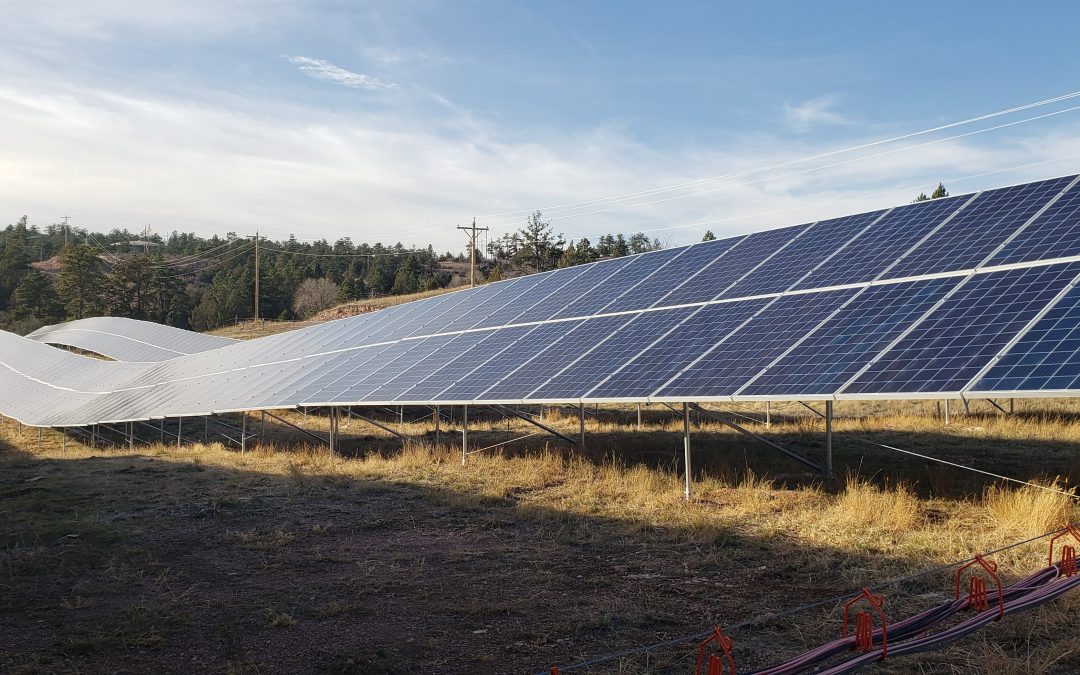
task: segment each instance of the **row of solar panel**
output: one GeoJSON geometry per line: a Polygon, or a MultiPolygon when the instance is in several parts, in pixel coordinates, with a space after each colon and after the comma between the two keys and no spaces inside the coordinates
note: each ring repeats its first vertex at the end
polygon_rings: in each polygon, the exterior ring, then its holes
{"type": "MultiPolygon", "coordinates": [[[[506,281],[307,329],[149,365],[131,364],[102,373],[19,353],[23,348],[4,344],[3,361],[36,381],[22,390],[36,392],[46,381],[63,393],[50,400],[46,391],[18,404],[38,415],[71,424],[264,407],[371,401],[436,402],[539,400],[816,396],[956,392],[968,384],[1077,274],[1069,264],[1000,272],[813,292],[804,289],[959,270],[990,264],[1075,255],[1080,193],[1070,177],[701,244],[506,281]],[[716,299],[720,304],[681,306],[716,299]]],[[[1054,349],[1025,340],[1020,344],[1059,385],[1071,371],[1069,341],[1054,349]]],[[[1007,356],[982,381],[1015,382],[1019,374],[996,372],[1011,363],[1007,356]]]]}
{"type": "Polygon", "coordinates": [[[1072,263],[960,277],[951,277],[648,312],[422,338],[361,350],[325,367],[329,380],[316,374],[298,394],[302,403],[379,402],[661,399],[693,400],[714,397],[812,397],[821,395],[960,392],[1032,319],[1080,275],[1080,264],[1072,263]]]}
{"type": "MultiPolygon", "coordinates": [[[[105,397],[76,392],[65,394],[96,422],[249,408],[375,402],[485,402],[531,400],[690,400],[717,397],[813,397],[835,394],[936,394],[960,392],[1052,300],[1067,290],[1080,273],[1080,264],[1070,263],[959,277],[931,279],[657,311],[401,340],[224,373],[153,383],[153,373],[105,397]]],[[[1059,305],[1038,323],[1058,322],[1076,315],[1080,294],[1069,290],[1059,305]]],[[[1046,340],[1038,326],[1016,347],[1030,352],[1046,340]]],[[[1057,352],[1076,358],[1066,336],[1044,329],[1060,346],[1057,352]]],[[[1013,356],[1006,356],[996,367],[1015,367],[1013,356]]],[[[94,377],[81,378],[80,386],[86,387],[94,377]]]]}
{"type": "Polygon", "coordinates": [[[48,344],[66,346],[93,352],[119,361],[132,362],[151,362],[167,360],[180,356],[208,351],[236,343],[234,339],[207,335],[160,324],[121,317],[91,317],[51,326],[46,326],[27,335],[31,339],[48,344]]]}
{"type": "Polygon", "coordinates": [[[476,290],[464,310],[432,323],[423,302],[412,308],[419,325],[428,334],[696,303],[908,277],[1080,255],[1080,188],[1070,188],[1076,177],[1067,177],[962,196],[907,205],[887,211],[873,212],[709,242],[516,279],[476,290]]]}

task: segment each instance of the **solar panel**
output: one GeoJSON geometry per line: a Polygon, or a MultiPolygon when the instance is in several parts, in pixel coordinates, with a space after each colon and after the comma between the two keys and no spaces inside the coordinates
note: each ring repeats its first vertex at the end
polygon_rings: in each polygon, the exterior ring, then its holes
{"type": "Polygon", "coordinates": [[[563,363],[561,368],[528,394],[528,398],[539,400],[549,399],[562,400],[581,398],[597,383],[602,381],[642,351],[644,345],[648,345],[666,333],[698,309],[694,307],[662,310],[635,315],[616,330],[603,337],[571,359],[563,363]]]}
{"type": "Polygon", "coordinates": [[[67,346],[105,356],[118,361],[133,362],[147,362],[162,361],[184,355],[209,351],[235,343],[234,339],[207,335],[160,324],[122,317],[92,317],[41,328],[27,335],[30,339],[47,344],[67,346]]]}
{"type": "Polygon", "coordinates": [[[702,273],[707,266],[718,261],[732,253],[744,239],[744,236],[727,239],[707,241],[679,249],[684,252],[664,267],[660,268],[632,293],[625,294],[606,307],[606,311],[613,312],[647,308],[655,305],[675,288],[702,273]]]}
{"type": "Polygon", "coordinates": [[[828,265],[816,270],[798,284],[797,289],[818,288],[871,281],[880,275],[967,202],[971,199],[970,195],[926,201],[895,208],[879,220],[865,233],[830,261],[828,265]]]}
{"type": "Polygon", "coordinates": [[[885,213],[884,210],[818,222],[806,233],[737,283],[725,293],[725,297],[750,296],[785,291],[816,267],[825,263],[856,239],[865,229],[885,213]]]}
{"type": "Polygon", "coordinates": [[[810,396],[831,394],[850,379],[915,320],[923,315],[951,289],[959,283],[960,278],[950,277],[912,282],[871,286],[855,296],[836,314],[807,335],[806,339],[748,383],[737,395],[748,397],[810,396]]]}
{"type": "Polygon", "coordinates": [[[661,385],[689,364],[700,354],[713,347],[756,311],[767,304],[766,300],[747,301],[707,305],[693,312],[683,321],[644,348],[582,397],[589,399],[642,399],[649,396],[661,385]]]}
{"type": "Polygon", "coordinates": [[[705,352],[688,367],[654,393],[657,398],[673,397],[693,399],[733,395],[750,378],[759,372],[800,337],[840,307],[855,291],[850,289],[779,297],[715,347],[705,352]]]}
{"type": "Polygon", "coordinates": [[[529,330],[517,340],[494,355],[484,363],[439,393],[438,398],[449,401],[474,401],[495,382],[512,372],[523,362],[576,326],[582,321],[572,321],[537,325],[529,330]]]}
{"type": "Polygon", "coordinates": [[[522,400],[562,368],[566,363],[616,331],[623,325],[632,320],[634,316],[618,315],[591,319],[578,323],[552,342],[521,363],[519,367],[482,392],[478,397],[489,400],[522,400]]]}
{"type": "Polygon", "coordinates": [[[1080,391],[1080,287],[1074,285],[1058,303],[1027,332],[972,388],[972,396],[991,395],[995,392],[1045,391],[1080,391]]]}
{"type": "Polygon", "coordinates": [[[724,291],[776,254],[811,227],[807,224],[794,227],[755,233],[740,241],[732,251],[733,255],[720,258],[703,268],[699,274],[687,280],[656,302],[654,306],[669,306],[707,301],[724,297],[734,297],[724,291]]]}
{"type": "Polygon", "coordinates": [[[897,278],[974,268],[984,262],[989,255],[1033,216],[1054,196],[1063,190],[1072,180],[1066,177],[1024,185],[1014,186],[983,192],[937,232],[918,246],[885,274],[882,278],[897,278]]]}
{"type": "Polygon", "coordinates": [[[841,393],[848,394],[928,393],[958,392],[1051,300],[1080,273],[1080,262],[976,275],[956,289],[941,307],[931,313],[841,393]]]}
{"type": "Polygon", "coordinates": [[[1000,265],[1071,256],[1080,254],[1080,193],[1074,180],[1066,193],[1052,205],[990,261],[990,265],[1000,265]]]}
{"type": "Polygon", "coordinates": [[[33,337],[132,357],[136,346],[155,362],[104,362],[57,350],[30,339],[0,333],[0,411],[33,424],[70,425],[258,408],[400,402],[444,404],[519,401],[606,401],[914,397],[1007,391],[1012,395],[1040,395],[1073,391],[1080,385],[1077,291],[1070,289],[1080,271],[1080,194],[1075,176],[926,202],[595,263],[485,285],[258,340],[210,345],[206,336],[121,319],[96,319],[41,330],[33,337]]]}

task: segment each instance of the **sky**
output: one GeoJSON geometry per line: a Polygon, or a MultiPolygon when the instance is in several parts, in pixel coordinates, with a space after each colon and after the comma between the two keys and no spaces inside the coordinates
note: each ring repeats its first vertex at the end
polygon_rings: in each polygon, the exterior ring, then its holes
{"type": "Polygon", "coordinates": [[[0,225],[25,215],[42,227],[70,214],[73,227],[252,235],[395,243],[464,251],[466,238],[454,226],[476,220],[496,237],[519,228],[534,209],[569,239],[643,230],[670,246],[698,241],[707,229],[722,237],[905,203],[942,180],[953,194],[1080,172],[1080,96],[892,142],[865,145],[1080,91],[1077,3],[1018,3],[688,2],[320,2],[222,0],[0,1],[0,225]]]}

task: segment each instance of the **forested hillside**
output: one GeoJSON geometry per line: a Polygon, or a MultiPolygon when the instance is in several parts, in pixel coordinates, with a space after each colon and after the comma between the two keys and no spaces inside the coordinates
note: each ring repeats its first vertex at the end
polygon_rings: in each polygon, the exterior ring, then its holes
{"type": "MultiPolygon", "coordinates": [[[[208,330],[254,316],[256,269],[255,238],[231,233],[204,238],[187,232],[145,236],[122,229],[97,232],[56,224],[36,226],[24,216],[0,232],[0,328],[24,334],[46,324],[97,315],[126,316],[197,330],[208,330]]],[[[437,253],[433,248],[406,248],[401,244],[355,243],[349,238],[302,242],[293,237],[280,242],[262,237],[259,242],[258,278],[260,318],[295,319],[309,316],[336,304],[364,298],[404,294],[468,284],[469,251],[437,253]]],[[[483,282],[662,248],[660,242],[643,234],[602,236],[595,245],[586,239],[568,242],[535,212],[519,231],[491,240],[477,251],[477,280],[483,282]]]]}

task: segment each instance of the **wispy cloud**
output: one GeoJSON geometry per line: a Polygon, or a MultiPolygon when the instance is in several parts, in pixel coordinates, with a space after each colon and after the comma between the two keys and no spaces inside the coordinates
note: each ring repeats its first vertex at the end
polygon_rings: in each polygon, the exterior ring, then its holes
{"type": "Polygon", "coordinates": [[[327,81],[349,87],[371,91],[386,91],[395,89],[397,85],[393,83],[385,82],[376,77],[348,70],[335,65],[325,60],[303,56],[285,56],[287,60],[297,66],[304,73],[313,78],[327,81]]]}
{"type": "Polygon", "coordinates": [[[851,119],[835,110],[837,102],[836,97],[831,95],[820,96],[795,105],[785,101],[784,108],[784,121],[787,126],[795,131],[804,132],[823,125],[835,125],[852,124],[851,119]]]}

